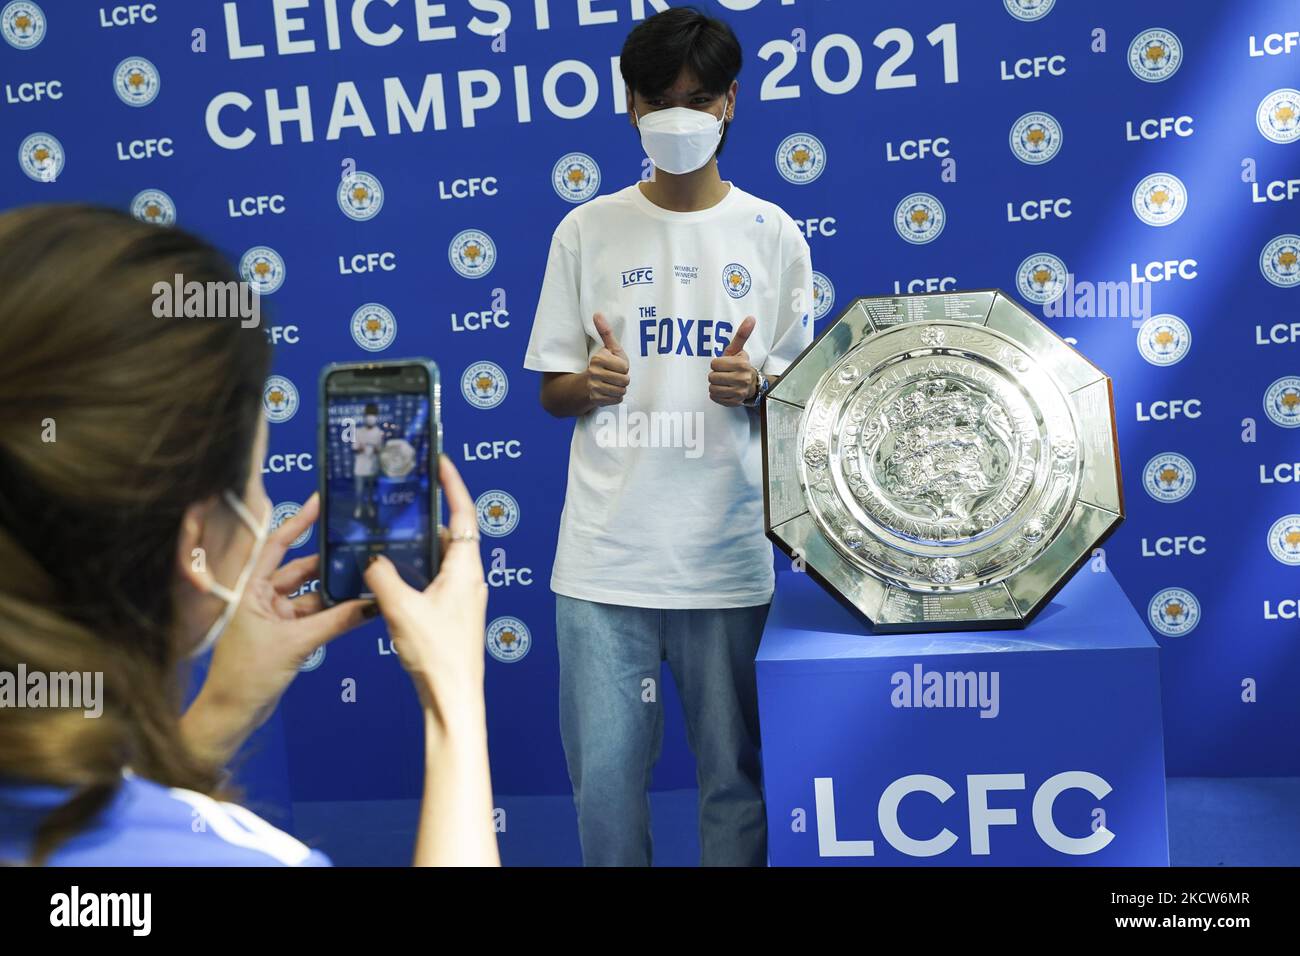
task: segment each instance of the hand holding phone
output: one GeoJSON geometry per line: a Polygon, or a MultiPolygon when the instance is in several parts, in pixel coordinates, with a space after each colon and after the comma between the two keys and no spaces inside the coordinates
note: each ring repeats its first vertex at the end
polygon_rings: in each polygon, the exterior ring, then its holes
{"type": "Polygon", "coordinates": [[[484,670],[483,634],[485,630],[488,592],[479,549],[477,517],[474,502],[450,459],[441,456],[439,475],[448,500],[449,524],[442,537],[444,554],[438,575],[424,591],[408,586],[398,575],[392,564],[380,556],[366,569],[365,580],[376,597],[403,667],[409,672],[425,707],[434,707],[445,718],[455,717],[467,709],[471,717],[481,711],[484,670]]]}
{"type": "Polygon", "coordinates": [[[409,585],[423,590],[437,575],[440,550],[436,533],[440,504],[437,463],[441,450],[440,393],[437,366],[426,358],[382,362],[333,364],[322,370],[320,383],[319,442],[322,560],[322,596],[327,603],[373,597],[364,581],[364,572],[375,555],[386,556],[409,585]]]}

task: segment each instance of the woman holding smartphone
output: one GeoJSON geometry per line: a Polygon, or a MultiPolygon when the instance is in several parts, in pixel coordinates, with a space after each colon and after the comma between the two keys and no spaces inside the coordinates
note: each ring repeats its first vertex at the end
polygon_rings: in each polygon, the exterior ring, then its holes
{"type": "Polygon", "coordinates": [[[83,865],[323,865],[329,860],[225,798],[222,768],[250,733],[270,715],[301,664],[317,648],[380,611],[422,703],[427,757],[425,786],[414,863],[497,866],[483,701],[485,597],[474,503],[448,458],[438,472],[451,512],[440,574],[423,593],[405,585],[388,559],[378,558],[365,573],[377,603],[351,601],[326,609],[316,594],[292,595],[319,573],[316,555],[280,564],[290,543],[318,517],[316,496],[274,532],[260,472],[268,437],[259,402],[271,351],[261,328],[243,328],[238,318],[157,317],[155,283],[230,283],[238,278],[214,248],[181,231],[137,222],[122,213],[86,206],[35,206],[0,214],[0,554],[0,674],[42,674],[51,686],[72,674],[103,681],[99,714],[64,706],[0,708],[0,863],[83,865]],[[186,660],[212,648],[212,658],[202,690],[183,716],[179,708],[186,660]]]}

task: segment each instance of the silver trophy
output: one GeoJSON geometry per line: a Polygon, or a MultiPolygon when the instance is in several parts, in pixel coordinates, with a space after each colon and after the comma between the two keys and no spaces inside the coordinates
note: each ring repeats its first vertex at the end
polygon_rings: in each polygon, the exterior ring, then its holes
{"type": "Polygon", "coordinates": [[[833,593],[859,611],[878,631],[925,631],[1024,627],[1124,518],[1111,384],[1107,376],[999,289],[856,299],[788,369],[766,399],[763,417],[766,529],[769,537],[833,593]]]}

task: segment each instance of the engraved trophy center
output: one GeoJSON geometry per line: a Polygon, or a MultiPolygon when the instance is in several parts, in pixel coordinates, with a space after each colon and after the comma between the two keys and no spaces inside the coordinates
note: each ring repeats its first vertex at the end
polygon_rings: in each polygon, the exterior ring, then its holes
{"type": "Polygon", "coordinates": [[[1054,526],[1064,511],[1043,498],[1050,490],[1039,449],[1052,439],[1042,411],[1017,382],[1037,369],[1031,359],[1011,343],[987,334],[934,326],[921,330],[908,326],[880,336],[871,346],[853,349],[825,374],[813,394],[813,409],[828,409],[829,414],[810,414],[804,441],[812,443],[810,505],[827,538],[853,562],[905,587],[923,583],[970,589],[1007,576],[1044,542],[1044,534],[1007,542],[1008,522],[1029,520],[1054,526]]]}
{"type": "Polygon", "coordinates": [[[982,516],[985,505],[1006,494],[1014,463],[1028,453],[1012,431],[1008,409],[999,396],[977,384],[955,377],[919,378],[884,392],[877,401],[856,403],[851,417],[863,415],[860,432],[845,431],[846,442],[856,453],[856,467],[848,473],[850,483],[861,482],[881,497],[891,513],[885,523],[899,536],[913,536],[908,529],[920,526],[928,539],[966,538],[985,532],[989,522],[982,516]]]}

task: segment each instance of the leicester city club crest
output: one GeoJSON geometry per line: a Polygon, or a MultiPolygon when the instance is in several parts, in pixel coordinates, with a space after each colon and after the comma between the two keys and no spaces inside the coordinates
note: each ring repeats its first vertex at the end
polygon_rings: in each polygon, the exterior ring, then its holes
{"type": "Polygon", "coordinates": [[[281,423],[290,420],[298,410],[299,402],[299,394],[295,385],[286,377],[279,375],[271,375],[265,380],[263,392],[263,408],[266,419],[271,423],[281,423]]]}
{"type": "Polygon", "coordinates": [[[513,496],[501,490],[489,490],[478,496],[476,500],[476,508],[479,526],[482,533],[494,537],[502,537],[511,533],[518,524],[520,513],[519,505],[513,496]]]}
{"type": "Polygon", "coordinates": [[[1267,139],[1275,143],[1288,144],[1300,139],[1300,90],[1292,88],[1277,89],[1263,98],[1257,109],[1256,120],[1258,131],[1267,139]]]}
{"type": "Polygon", "coordinates": [[[1017,119],[1010,130],[1009,141],[1012,152],[1023,163],[1034,165],[1046,163],[1056,156],[1062,144],[1063,135],[1060,123],[1050,114],[1043,112],[1029,112],[1017,119]]]}
{"type": "Polygon", "coordinates": [[[1281,288],[1293,288],[1300,284],[1300,235],[1287,234],[1275,237],[1266,244],[1261,252],[1259,263],[1261,272],[1265,279],[1272,284],[1281,288]]]}
{"type": "MultiPolygon", "coordinates": [[[[274,505],[271,520],[272,531],[276,530],[287,520],[300,513],[301,509],[301,503],[290,501],[286,501],[274,505]]],[[[309,524],[289,545],[289,549],[295,549],[303,546],[311,539],[313,525],[309,524]]]]}
{"type": "Polygon", "coordinates": [[[1017,288],[1022,297],[1028,301],[1040,305],[1055,301],[1064,293],[1067,285],[1067,268],[1059,257],[1046,253],[1037,253],[1026,258],[1020,265],[1017,271],[1017,288]]]}
{"type": "Polygon", "coordinates": [[[1159,634],[1169,637],[1183,636],[1193,631],[1199,622],[1201,611],[1199,602],[1191,592],[1183,588],[1171,587],[1162,590],[1152,597],[1148,609],[1148,619],[1151,625],[1159,634]]]}
{"type": "Polygon", "coordinates": [[[742,264],[732,262],[724,267],[722,275],[723,286],[729,296],[735,299],[743,298],[748,292],[752,285],[750,273],[742,264]]]}
{"type": "Polygon", "coordinates": [[[374,175],[360,171],[355,171],[341,179],[337,191],[337,201],[340,209],[349,218],[356,221],[366,221],[377,215],[383,206],[384,192],[381,182],[374,175]]]}
{"type": "Polygon", "coordinates": [[[1128,52],[1129,66],[1134,75],[1145,82],[1161,82],[1170,78],[1180,68],[1183,57],[1182,45],[1177,36],[1170,31],[1162,28],[1152,28],[1139,33],[1131,42],[1128,52]]]}
{"type": "Polygon", "coordinates": [[[827,315],[833,308],[835,300],[835,288],[830,279],[821,272],[813,271],[814,321],[819,321],[827,315]]]}
{"type": "Polygon", "coordinates": [[[300,673],[307,673],[317,670],[323,663],[325,659],[327,651],[327,647],[323,645],[316,648],[303,662],[298,669],[300,673]]]}
{"type": "Polygon", "coordinates": [[[393,312],[381,304],[372,302],[363,305],[354,312],[350,321],[351,334],[357,345],[369,351],[375,352],[387,349],[396,338],[396,321],[393,312]]]}
{"type": "Polygon", "coordinates": [[[492,239],[485,233],[479,230],[469,229],[458,233],[451,242],[448,252],[450,262],[454,270],[460,275],[467,278],[481,278],[491,272],[496,260],[496,248],[492,239]]]}
{"type": "Polygon", "coordinates": [[[1163,503],[1174,503],[1187,497],[1195,487],[1196,479],[1195,469],[1189,459],[1177,453],[1167,452],[1156,455],[1149,460],[1143,471],[1143,485],[1148,494],[1154,499],[1163,503]]]}
{"type": "Polygon", "coordinates": [[[153,102],[160,90],[160,76],[155,66],[148,60],[142,57],[134,56],[122,60],[114,71],[114,90],[121,101],[132,107],[143,107],[153,102]]]}
{"type": "Polygon", "coordinates": [[[136,194],[131,203],[130,210],[133,217],[143,222],[167,226],[174,225],[176,221],[176,210],[175,203],[167,193],[157,189],[146,189],[136,194]]]}
{"type": "Polygon", "coordinates": [[[1136,186],[1132,195],[1132,208],[1139,219],[1148,225],[1162,227],[1177,221],[1184,213],[1187,203],[1187,191],[1180,178],[1168,173],[1155,173],[1144,178],[1136,186]]]}
{"type": "Polygon", "coordinates": [[[255,246],[246,251],[241,257],[239,267],[240,275],[243,281],[247,282],[258,295],[269,295],[280,289],[285,277],[285,265],[281,256],[274,250],[266,246],[255,246]]]}
{"type": "Polygon", "coordinates": [[[909,243],[920,244],[931,242],[940,235],[946,223],[946,216],[944,208],[937,198],[927,193],[917,192],[906,197],[897,205],[894,215],[894,224],[899,235],[909,243]]]}
{"type": "Polygon", "coordinates": [[[55,182],[61,174],[64,167],[65,153],[60,141],[51,134],[43,132],[29,134],[20,144],[18,153],[20,166],[28,177],[39,182],[55,182]]]}
{"type": "Polygon", "coordinates": [[[826,149],[817,137],[807,133],[797,133],[785,138],[778,147],[775,160],[778,171],[787,181],[799,185],[809,184],[818,178],[824,170],[826,163],[826,149]]]}
{"type": "Polygon", "coordinates": [[[1279,562],[1291,566],[1300,566],[1300,514],[1290,514],[1280,518],[1271,525],[1268,534],[1268,544],[1270,552],[1279,562]]]}
{"type": "Polygon", "coordinates": [[[1009,14],[1019,20],[1030,22],[1041,19],[1047,15],[1054,6],[1055,0],[1004,0],[1004,6],[1009,14]]]}
{"type": "Polygon", "coordinates": [[[557,194],[567,202],[578,204],[586,201],[598,192],[601,179],[600,169],[594,159],[586,154],[579,152],[573,152],[561,157],[554,166],[552,172],[552,184],[557,194]]]}
{"type": "Polygon", "coordinates": [[[505,616],[494,619],[488,626],[486,633],[486,644],[488,652],[497,660],[506,663],[514,663],[524,658],[531,648],[531,635],[526,625],[519,618],[505,616]]]}
{"type": "Polygon", "coordinates": [[[1139,329],[1137,339],[1138,349],[1143,359],[1152,365],[1167,366],[1180,362],[1188,353],[1192,339],[1190,328],[1182,319],[1170,314],[1160,314],[1145,320],[1139,329]]]}
{"type": "Polygon", "coordinates": [[[44,12],[37,4],[28,0],[15,0],[6,4],[0,11],[0,34],[9,45],[20,50],[29,50],[39,45],[46,35],[47,22],[44,12]]]}
{"type": "Polygon", "coordinates": [[[1269,419],[1282,427],[1291,428],[1300,427],[1300,376],[1285,376],[1274,381],[1265,392],[1263,404],[1269,419]]]}
{"type": "Polygon", "coordinates": [[[497,364],[487,361],[482,361],[472,365],[464,371],[461,382],[463,396],[473,406],[480,409],[489,409],[500,405],[506,396],[508,389],[508,381],[504,370],[497,364]]]}

